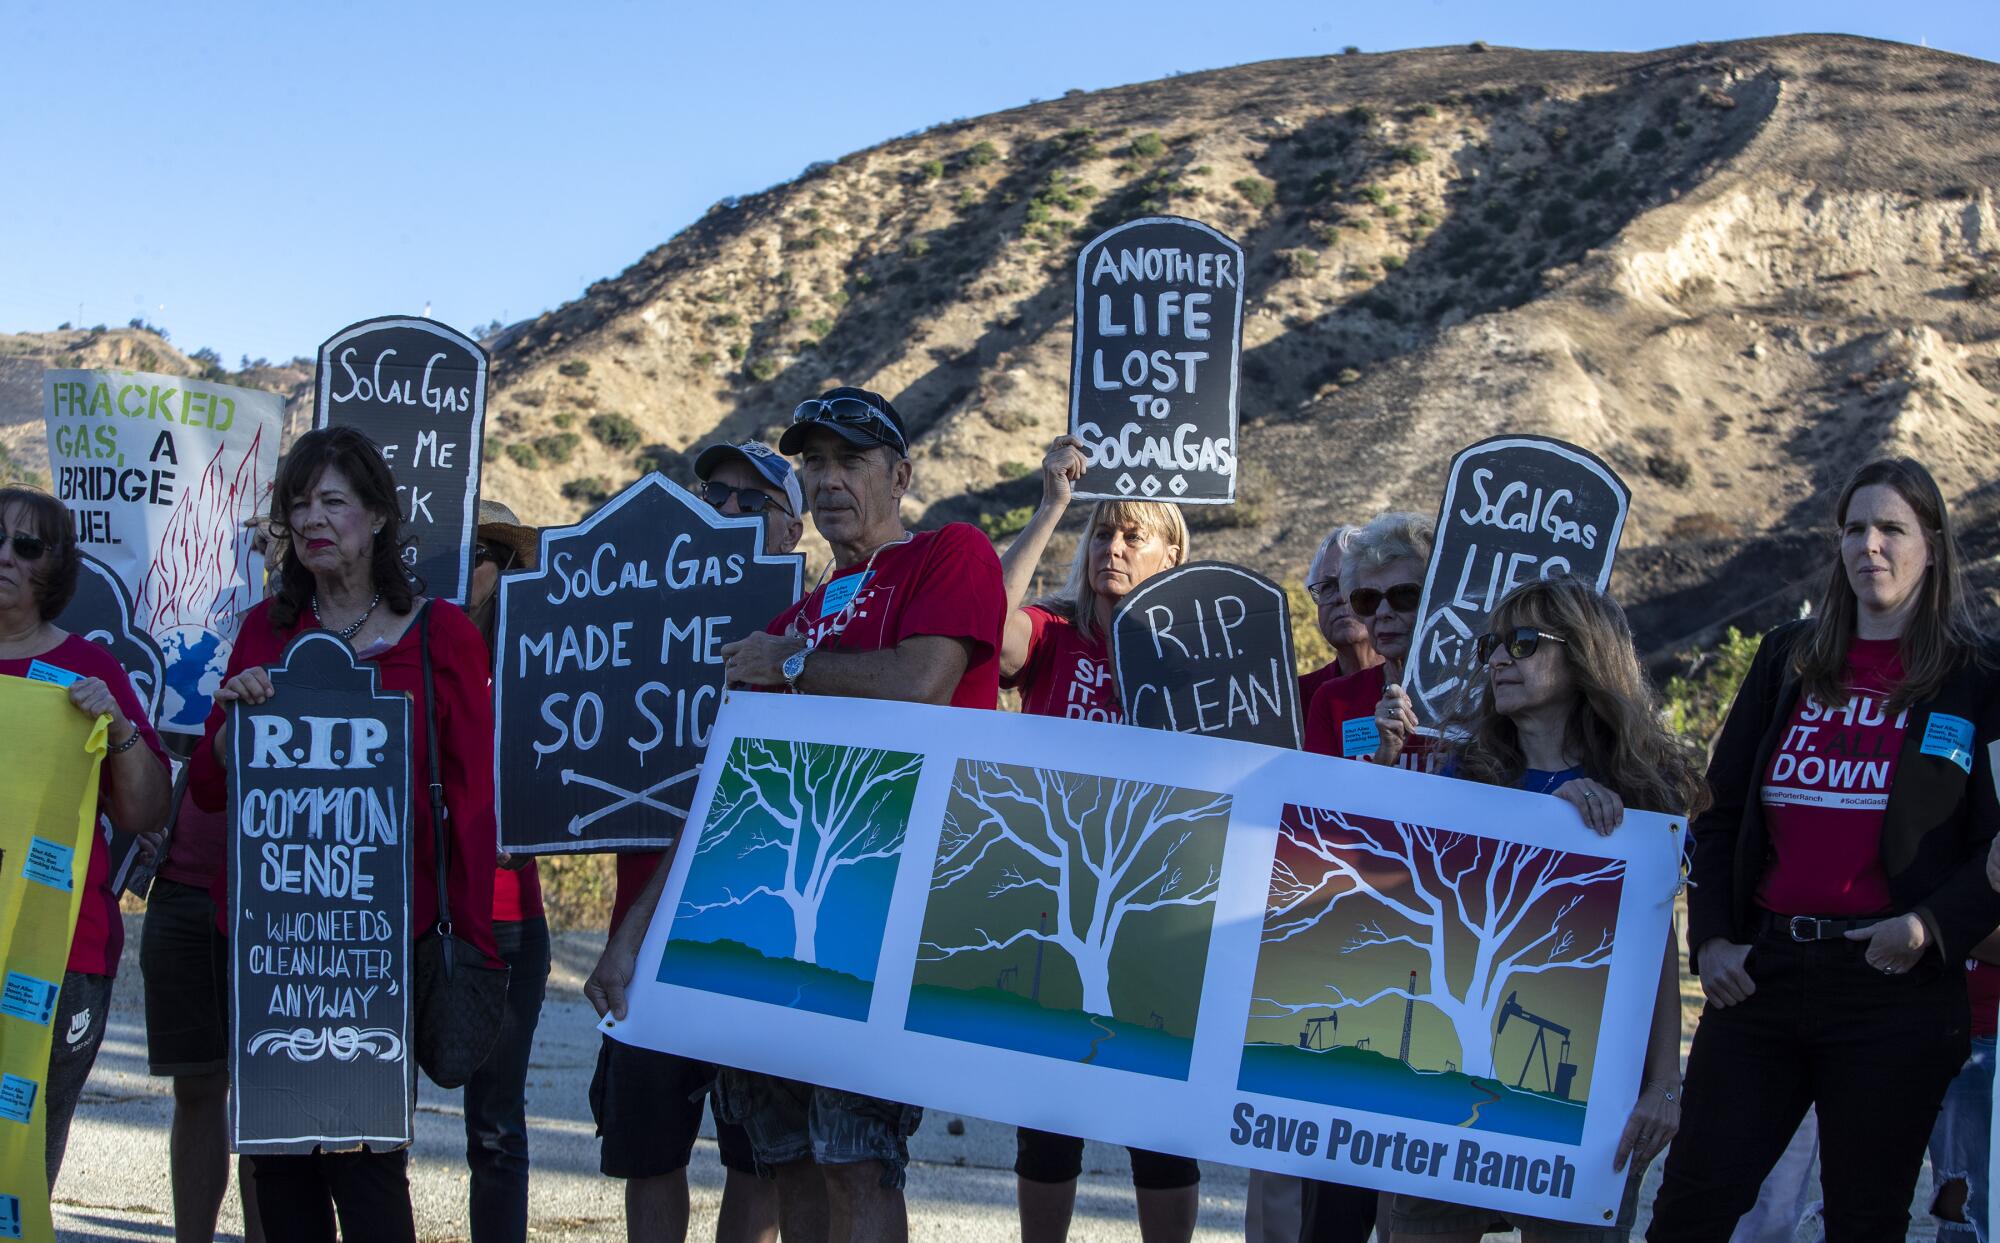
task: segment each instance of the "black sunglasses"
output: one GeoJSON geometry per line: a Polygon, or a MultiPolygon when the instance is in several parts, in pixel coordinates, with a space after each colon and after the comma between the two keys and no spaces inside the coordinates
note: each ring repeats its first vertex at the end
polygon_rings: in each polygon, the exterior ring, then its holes
{"type": "Polygon", "coordinates": [[[1541,640],[1545,639],[1557,643],[1567,644],[1567,639],[1530,627],[1518,627],[1505,636],[1490,632],[1479,636],[1475,643],[1475,651],[1478,662],[1485,665],[1495,651],[1503,646],[1510,657],[1515,660],[1523,660],[1532,656],[1538,649],[1541,640]]]}
{"type": "Polygon", "coordinates": [[[474,563],[494,563],[502,573],[512,566],[516,556],[515,549],[507,546],[496,547],[482,542],[475,545],[474,554],[474,563]]]}
{"type": "Polygon", "coordinates": [[[736,500],[738,509],[745,514],[759,514],[768,506],[773,506],[789,516],[793,516],[788,506],[769,493],[753,488],[736,488],[717,482],[704,483],[702,495],[705,502],[719,511],[732,495],[736,500]]]}
{"type": "Polygon", "coordinates": [[[826,422],[852,426],[863,426],[873,428],[878,439],[907,455],[907,445],[902,434],[886,414],[870,403],[859,398],[844,396],[830,399],[814,398],[800,403],[794,410],[793,423],[826,422]]]}
{"type": "Polygon", "coordinates": [[[1422,598],[1422,588],[1420,584],[1409,582],[1394,585],[1385,590],[1364,587],[1356,589],[1347,596],[1350,607],[1358,617],[1369,617],[1376,613],[1385,598],[1393,611],[1403,613],[1413,612],[1419,608],[1422,598]]]}
{"type": "Polygon", "coordinates": [[[21,533],[13,533],[9,537],[0,532],[0,538],[10,539],[14,555],[24,561],[32,562],[40,559],[48,550],[48,543],[40,537],[21,533]]]}

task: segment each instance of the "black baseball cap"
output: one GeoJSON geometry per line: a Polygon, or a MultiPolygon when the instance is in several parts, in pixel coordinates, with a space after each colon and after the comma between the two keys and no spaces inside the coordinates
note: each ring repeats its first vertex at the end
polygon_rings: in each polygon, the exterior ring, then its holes
{"type": "Polygon", "coordinates": [[[783,434],[779,443],[779,452],[790,455],[800,452],[808,427],[827,427],[854,445],[865,447],[888,446],[902,456],[908,456],[907,437],[902,420],[888,400],[877,392],[844,386],[832,389],[802,403],[793,411],[793,423],[783,434]]]}

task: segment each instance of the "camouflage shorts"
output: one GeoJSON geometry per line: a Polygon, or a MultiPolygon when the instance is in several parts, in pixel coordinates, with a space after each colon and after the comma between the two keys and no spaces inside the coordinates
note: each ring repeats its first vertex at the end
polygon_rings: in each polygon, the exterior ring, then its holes
{"type": "Polygon", "coordinates": [[[760,1167],[770,1168],[810,1158],[823,1166],[878,1161],[885,1165],[882,1186],[901,1189],[908,1160],[907,1140],[922,1121],[921,1108],[759,1073],[721,1068],[714,1102],[718,1118],[743,1126],[760,1167]]]}

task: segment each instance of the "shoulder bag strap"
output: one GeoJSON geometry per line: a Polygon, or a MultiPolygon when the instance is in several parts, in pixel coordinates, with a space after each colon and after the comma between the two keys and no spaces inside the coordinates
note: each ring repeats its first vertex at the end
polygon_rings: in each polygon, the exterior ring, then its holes
{"type": "MultiPolygon", "coordinates": [[[[441,938],[449,938],[452,933],[447,881],[448,869],[448,841],[447,826],[449,813],[441,780],[436,717],[434,668],[431,656],[428,620],[431,602],[427,600],[420,610],[416,623],[420,630],[420,649],[425,703],[424,710],[427,746],[428,793],[434,837],[435,880],[437,892],[437,920],[435,928],[441,938]]],[[[448,949],[443,956],[444,969],[448,978],[452,969],[452,956],[448,949]]]]}

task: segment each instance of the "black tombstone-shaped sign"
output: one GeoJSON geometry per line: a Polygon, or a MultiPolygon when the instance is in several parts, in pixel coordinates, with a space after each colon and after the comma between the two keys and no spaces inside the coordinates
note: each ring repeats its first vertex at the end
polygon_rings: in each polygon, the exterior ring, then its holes
{"type": "Polygon", "coordinates": [[[262,704],[232,709],[229,724],[230,861],[232,975],[232,1130],[236,1150],[253,1153],[304,1152],[319,1144],[387,1150],[411,1141],[414,1097],[409,958],[411,707],[408,695],[380,691],[374,666],[356,662],[348,645],[326,631],[309,631],[294,641],[269,674],[276,693],[262,704]]]}
{"type": "Polygon", "coordinates": [[[1237,478],[1238,387],[1243,313],[1243,252],[1235,242],[1205,224],[1179,217],[1148,217],[1114,227],[1085,245],[1078,259],[1069,432],[1085,445],[1087,468],[1074,490],[1079,498],[1154,499],[1194,504],[1232,504],[1237,478]]]}
{"type": "MultiPolygon", "coordinates": [[[[158,725],[165,688],[163,654],[154,636],[134,623],[130,594],[115,573],[89,554],[81,554],[75,594],[53,624],[105,647],[125,670],[151,722],[158,725]]],[[[143,897],[150,885],[151,869],[144,864],[138,836],[113,829],[108,818],[100,816],[99,831],[104,833],[112,861],[112,886],[115,893],[130,889],[143,897]]]]}
{"type": "Polygon", "coordinates": [[[1156,575],[1126,597],[1113,619],[1113,648],[1118,689],[1127,724],[1228,738],[1293,749],[1301,746],[1301,716],[1287,602],[1283,589],[1252,571],[1224,563],[1198,562],[1156,575]]]}
{"type": "Polygon", "coordinates": [[[685,820],[724,686],[721,647],[761,629],[800,597],[803,559],[762,554],[763,519],[726,517],[655,472],[640,479],[579,525],[542,531],[538,570],[501,579],[495,665],[496,805],[501,851],[513,854],[664,848],[685,820]]]}
{"type": "Polygon", "coordinates": [[[1515,586],[1541,578],[1573,574],[1606,588],[1629,504],[1630,491],[1606,463],[1582,448],[1551,438],[1513,434],[1477,442],[1454,457],[1437,524],[1437,534],[1404,681],[1421,727],[1433,730],[1465,689],[1476,668],[1475,640],[1486,631],[1490,610],[1515,586]]]}
{"type": "Polygon", "coordinates": [[[316,377],[316,427],[353,426],[380,445],[396,478],[407,538],[413,540],[411,569],[423,579],[429,594],[463,603],[468,587],[481,465],[487,356],[474,340],[444,325],[417,317],[384,317],[350,325],[320,346],[316,377]]]}

